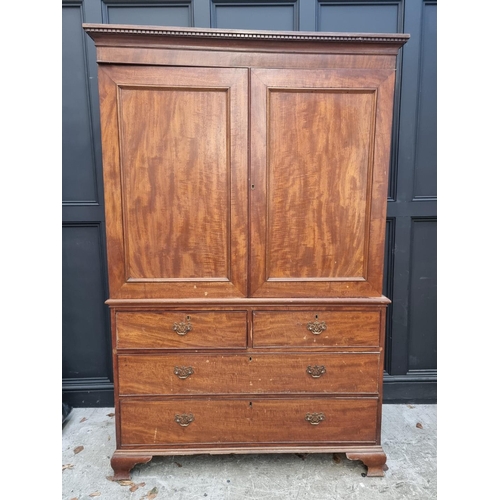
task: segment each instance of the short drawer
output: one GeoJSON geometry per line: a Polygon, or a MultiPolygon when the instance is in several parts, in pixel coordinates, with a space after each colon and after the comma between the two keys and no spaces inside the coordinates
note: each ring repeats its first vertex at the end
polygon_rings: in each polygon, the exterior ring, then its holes
{"type": "Polygon", "coordinates": [[[292,353],[284,355],[277,353],[266,354],[188,354],[146,355],[118,355],[119,387],[119,395],[192,395],[203,394],[320,393],[377,393],[378,387],[380,354],[376,353],[292,353]]]}
{"type": "Polygon", "coordinates": [[[257,311],[253,313],[253,347],[308,347],[357,346],[374,347],[379,345],[379,338],[381,323],[381,310],[359,311],[313,311],[257,311]]]}
{"type": "Polygon", "coordinates": [[[377,399],[343,399],[309,398],[305,399],[253,399],[219,400],[185,399],[162,401],[132,400],[120,400],[121,426],[121,444],[125,446],[130,445],[153,445],[161,446],[181,444],[268,443],[374,443],[377,436],[377,399]]]}
{"type": "Polygon", "coordinates": [[[182,311],[134,312],[116,311],[116,329],[117,347],[121,349],[206,348],[245,348],[247,344],[247,312],[205,311],[182,311]]]}

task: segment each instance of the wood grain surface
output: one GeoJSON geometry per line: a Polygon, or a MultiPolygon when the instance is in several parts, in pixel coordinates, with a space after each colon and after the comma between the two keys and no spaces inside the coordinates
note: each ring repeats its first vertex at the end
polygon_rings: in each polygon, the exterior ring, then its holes
{"type": "Polygon", "coordinates": [[[299,353],[271,353],[261,354],[256,353],[242,354],[192,354],[188,353],[161,355],[118,355],[119,389],[121,395],[175,395],[259,393],[376,393],[378,389],[378,366],[380,357],[378,353],[299,353]],[[175,369],[184,369],[183,377],[188,367],[191,374],[184,379],[175,374],[175,369]]]}
{"type": "Polygon", "coordinates": [[[257,311],[253,313],[253,347],[287,346],[294,347],[304,346],[315,347],[338,346],[379,346],[380,318],[380,311],[311,311],[295,311],[285,312],[257,311]],[[326,329],[319,334],[313,334],[308,328],[308,324],[316,322],[325,323],[326,329]]]}
{"type": "Polygon", "coordinates": [[[250,295],[254,297],[312,297],[373,296],[381,294],[383,249],[385,226],[381,226],[381,214],[384,218],[387,193],[388,152],[390,143],[394,72],[386,70],[337,70],[251,69],[251,178],[253,187],[250,198],[251,238],[251,278],[250,295]]]}
{"type": "Polygon", "coordinates": [[[99,69],[101,105],[101,121],[103,128],[103,163],[106,209],[108,262],[111,262],[109,280],[111,298],[220,297],[241,297],[246,293],[247,243],[247,69],[201,68],[196,72],[186,68],[159,67],[107,66],[99,69]]]}
{"type": "Polygon", "coordinates": [[[163,312],[117,312],[116,317],[117,349],[147,349],[211,347],[216,348],[247,347],[247,312],[229,312],[165,311],[163,312]],[[189,323],[192,329],[184,335],[179,335],[174,329],[174,324],[189,323]]]}
{"type": "Polygon", "coordinates": [[[228,89],[184,89],[180,87],[122,87],[119,91],[121,160],[123,192],[126,274],[129,281],[167,279],[219,278],[229,280],[230,162],[227,156],[230,140],[228,128],[228,89]]]}
{"type": "Polygon", "coordinates": [[[377,422],[376,415],[377,399],[365,399],[349,400],[318,398],[314,399],[299,399],[262,400],[256,399],[215,400],[199,399],[159,401],[135,400],[121,400],[120,404],[122,419],[121,431],[122,445],[152,445],[218,443],[246,443],[255,442],[268,443],[293,442],[299,443],[340,442],[375,442],[377,422]],[[307,413],[324,413],[325,419],[317,425],[313,425],[306,420],[307,413]],[[191,415],[195,418],[187,427],[180,426],[175,420],[176,415],[191,415]]]}
{"type": "Polygon", "coordinates": [[[268,168],[268,232],[266,236],[268,244],[266,273],[269,278],[366,278],[367,209],[370,167],[370,152],[373,136],[375,91],[333,90],[294,91],[287,89],[269,91],[268,168]]]}

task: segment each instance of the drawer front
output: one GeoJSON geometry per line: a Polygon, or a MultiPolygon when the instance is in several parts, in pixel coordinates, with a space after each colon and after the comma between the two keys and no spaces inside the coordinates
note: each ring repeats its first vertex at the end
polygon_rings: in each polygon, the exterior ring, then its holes
{"type": "Polygon", "coordinates": [[[122,349],[203,348],[245,348],[247,344],[247,312],[230,312],[214,311],[207,312],[173,311],[151,312],[125,312],[117,311],[116,316],[116,327],[117,347],[122,349]]]}
{"type": "Polygon", "coordinates": [[[381,320],[381,311],[296,311],[278,312],[258,311],[253,313],[253,347],[300,347],[365,346],[378,346],[381,320]]]}
{"type": "Polygon", "coordinates": [[[169,395],[255,393],[375,393],[378,389],[379,367],[380,354],[376,353],[367,353],[257,354],[252,353],[247,355],[189,354],[155,355],[118,355],[119,387],[120,395],[169,395]]]}
{"type": "Polygon", "coordinates": [[[163,401],[121,400],[121,444],[125,446],[130,445],[153,445],[247,443],[310,443],[357,442],[374,443],[376,439],[377,415],[377,399],[337,400],[321,398],[311,399],[221,400],[175,400],[163,401]]]}

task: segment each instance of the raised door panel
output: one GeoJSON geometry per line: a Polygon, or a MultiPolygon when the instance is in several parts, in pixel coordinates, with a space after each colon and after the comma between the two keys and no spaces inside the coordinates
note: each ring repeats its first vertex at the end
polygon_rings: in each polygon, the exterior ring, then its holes
{"type": "Polygon", "coordinates": [[[360,296],[381,295],[386,203],[387,174],[389,162],[394,70],[272,70],[256,69],[251,72],[252,109],[251,214],[251,295],[264,297],[281,296],[360,296]]]}
{"type": "Polygon", "coordinates": [[[418,115],[416,135],[415,162],[413,196],[414,200],[435,200],[437,195],[437,178],[436,174],[437,168],[437,3],[425,1],[422,7],[422,21],[419,86],[418,101],[418,115]]]}
{"type": "Polygon", "coordinates": [[[247,71],[243,69],[207,69],[127,67],[100,67],[101,109],[103,127],[106,210],[110,275],[110,297],[115,298],[182,297],[242,297],[246,291],[247,145],[247,71]]]}
{"type": "Polygon", "coordinates": [[[155,0],[151,1],[137,0],[128,1],[118,0],[102,0],[103,22],[113,24],[136,25],[171,26],[183,26],[187,27],[193,25],[193,2],[190,0],[181,0],[177,1],[165,0],[155,0]]]}
{"type": "Polygon", "coordinates": [[[83,19],[83,9],[81,5],[75,4],[65,4],[62,10],[62,137],[62,192],[64,205],[98,205],[96,152],[94,148],[92,115],[90,107],[89,80],[86,39],[82,37],[81,26],[83,19]]]}
{"type": "Polygon", "coordinates": [[[298,0],[281,0],[270,2],[267,0],[233,1],[221,0],[211,0],[211,27],[215,28],[234,29],[281,30],[289,31],[298,30],[298,0]]]}

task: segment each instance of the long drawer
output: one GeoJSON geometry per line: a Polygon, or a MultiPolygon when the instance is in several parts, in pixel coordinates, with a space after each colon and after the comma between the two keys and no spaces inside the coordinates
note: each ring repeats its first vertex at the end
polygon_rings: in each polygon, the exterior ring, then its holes
{"type": "Polygon", "coordinates": [[[362,310],[317,311],[311,310],[309,311],[257,311],[253,313],[253,347],[294,347],[373,346],[378,346],[381,322],[381,310],[362,310]]]}
{"type": "Polygon", "coordinates": [[[377,399],[342,399],[310,398],[305,399],[248,399],[226,400],[202,399],[155,401],[122,399],[120,403],[121,421],[121,445],[152,445],[247,443],[309,443],[352,442],[375,443],[377,431],[377,399]]]}
{"type": "Polygon", "coordinates": [[[185,353],[161,355],[118,355],[119,389],[121,395],[184,395],[207,394],[260,393],[377,393],[378,387],[380,354],[376,353],[307,353],[225,354],[198,354],[185,353]]]}
{"type": "Polygon", "coordinates": [[[116,328],[117,348],[122,349],[148,349],[223,348],[244,348],[247,344],[247,312],[208,311],[204,312],[196,311],[187,311],[127,312],[117,311],[116,316],[116,328]]]}

